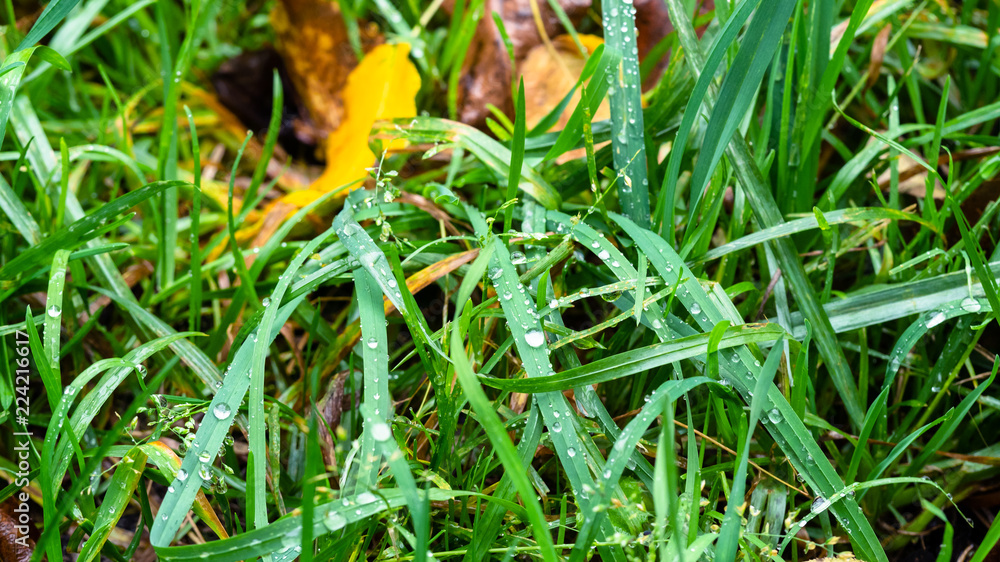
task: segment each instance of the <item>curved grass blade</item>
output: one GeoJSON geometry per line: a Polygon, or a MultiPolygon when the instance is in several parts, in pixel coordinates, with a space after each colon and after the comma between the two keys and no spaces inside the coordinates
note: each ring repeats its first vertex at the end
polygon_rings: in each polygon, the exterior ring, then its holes
{"type": "MultiPolygon", "coordinates": [[[[662,410],[664,402],[674,402],[689,391],[703,384],[715,382],[706,377],[693,377],[688,379],[667,381],[651,393],[648,401],[641,410],[626,426],[616,440],[608,457],[603,475],[604,485],[599,501],[602,506],[610,504],[610,496],[611,484],[619,481],[629,460],[631,453],[637,446],[640,439],[662,410]]],[[[593,518],[586,520],[581,528],[575,543],[571,560],[581,560],[590,547],[596,527],[603,519],[605,512],[601,511],[593,518]]]]}
{"type": "MultiPolygon", "coordinates": [[[[747,235],[710,250],[697,259],[695,263],[702,263],[749,248],[762,243],[817,228],[819,228],[818,218],[814,215],[785,222],[747,235]]],[[[828,225],[851,223],[858,221],[903,220],[915,221],[935,232],[938,232],[937,226],[917,215],[888,208],[852,208],[822,213],[828,225]]]]}
{"type": "MultiPolygon", "coordinates": [[[[664,365],[707,354],[712,334],[707,333],[684,337],[606,357],[581,366],[550,375],[518,379],[499,379],[481,375],[480,380],[483,384],[508,391],[528,393],[561,391],[566,389],[610,381],[651,370],[664,365]]],[[[728,328],[718,343],[718,349],[727,349],[754,343],[779,340],[786,332],[777,324],[769,323],[761,325],[745,325],[728,328]]]]}
{"type": "Polygon", "coordinates": [[[117,466],[114,473],[109,482],[107,490],[94,521],[94,529],[80,551],[78,560],[85,562],[90,562],[99,556],[100,551],[127,507],[138,485],[146,463],[147,456],[139,447],[135,447],[127,454],[117,466]]]}

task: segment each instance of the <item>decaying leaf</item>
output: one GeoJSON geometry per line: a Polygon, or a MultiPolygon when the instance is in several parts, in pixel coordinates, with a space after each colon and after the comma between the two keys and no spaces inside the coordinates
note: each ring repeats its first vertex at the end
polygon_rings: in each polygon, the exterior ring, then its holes
{"type": "MultiPolygon", "coordinates": [[[[482,126],[490,114],[488,106],[493,105],[510,115],[513,109],[509,85],[515,73],[499,30],[492,18],[486,17],[481,21],[475,38],[467,54],[459,91],[459,121],[475,126],[482,126]]],[[[521,66],[539,46],[546,46],[545,38],[567,33],[547,0],[486,0],[486,14],[499,14],[512,43],[517,75],[529,75],[521,66]]],[[[673,30],[666,7],[662,0],[635,0],[638,52],[641,59],[673,30]]],[[[591,0],[559,0],[559,4],[575,28],[579,27],[588,17],[601,18],[591,0]]],[[[650,87],[656,82],[666,63],[664,58],[643,86],[650,87]]],[[[453,2],[445,2],[445,7],[450,12],[453,2]]],[[[578,54],[579,49],[571,43],[578,54]]]]}
{"type": "MultiPolygon", "coordinates": [[[[242,234],[247,237],[257,234],[264,225],[280,222],[300,208],[314,201],[325,193],[359,187],[365,178],[367,169],[376,163],[376,156],[369,147],[369,135],[376,120],[412,117],[416,115],[415,97],[421,86],[421,78],[416,68],[409,59],[409,45],[404,43],[379,45],[367,54],[358,66],[351,71],[340,97],[343,101],[343,111],[339,125],[328,137],[326,143],[326,167],[324,173],[306,189],[293,191],[270,205],[260,221],[243,229],[242,234]]],[[[385,148],[392,149],[401,143],[391,143],[385,148]]],[[[257,241],[262,244],[267,239],[257,236],[257,241]]]]}
{"type": "MultiPolygon", "coordinates": [[[[493,105],[510,114],[513,109],[509,84],[513,76],[510,60],[500,31],[491,17],[484,17],[480,23],[473,41],[466,55],[458,94],[460,122],[481,127],[490,114],[488,106],[493,105]]],[[[513,46],[515,65],[519,65],[531,50],[542,43],[538,24],[534,17],[532,6],[534,1],[546,35],[552,36],[565,31],[547,0],[486,0],[485,14],[496,13],[502,21],[513,46]]],[[[591,0],[560,0],[560,5],[575,25],[582,20],[591,6],[591,0]]],[[[452,12],[454,1],[445,2],[446,11],[452,12]]]]}
{"type": "MultiPolygon", "coordinates": [[[[276,34],[276,46],[283,59],[290,78],[320,133],[336,130],[344,117],[345,106],[340,93],[347,83],[350,72],[357,64],[357,59],[348,39],[346,24],[341,15],[338,2],[321,0],[282,0],[276,3],[271,15],[271,21],[276,34]]],[[[365,27],[363,41],[369,48],[381,41],[380,36],[371,27],[365,27]]]]}
{"type": "Polygon", "coordinates": [[[0,506],[0,560],[7,562],[26,562],[31,559],[34,548],[34,543],[30,538],[22,537],[17,528],[19,524],[13,512],[14,502],[10,500],[0,506]]]}
{"type": "MultiPolygon", "coordinates": [[[[925,196],[926,192],[927,169],[905,154],[898,154],[898,168],[899,172],[898,185],[899,193],[909,195],[921,199],[925,196]]],[[[890,170],[886,169],[878,178],[879,188],[888,189],[891,179],[890,170]]],[[[943,200],[945,196],[945,191],[939,180],[935,180],[933,198],[939,200],[943,200]]]]}
{"type": "Polygon", "coordinates": [[[311,189],[326,192],[365,177],[365,169],[375,164],[375,156],[368,146],[368,136],[376,120],[414,117],[416,113],[415,97],[421,86],[421,78],[416,68],[409,59],[410,46],[404,43],[380,45],[367,54],[358,66],[350,74],[342,96],[346,110],[346,116],[339,128],[331,134],[327,141],[327,167],[323,175],[312,185],[311,189]]]}
{"type": "MultiPolygon", "coordinates": [[[[529,128],[533,127],[561,102],[566,93],[574,86],[582,70],[586,60],[569,35],[560,35],[552,40],[553,49],[549,49],[546,45],[537,45],[527,55],[519,70],[525,85],[526,105],[526,123],[529,128]]],[[[578,90],[553,130],[558,130],[564,127],[578,102],[580,94],[578,90]]],[[[598,37],[590,35],[580,35],[580,40],[590,53],[604,41],[598,37]]],[[[606,99],[594,114],[594,120],[608,119],[611,115],[606,99]]]]}

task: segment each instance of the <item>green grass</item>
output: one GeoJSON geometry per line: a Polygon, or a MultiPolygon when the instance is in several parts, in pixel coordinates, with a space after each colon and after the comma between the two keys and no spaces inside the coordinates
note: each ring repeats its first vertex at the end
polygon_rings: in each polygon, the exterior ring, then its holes
{"type": "MultiPolygon", "coordinates": [[[[969,501],[998,483],[1000,394],[995,386],[1000,348],[1000,149],[1000,3],[723,1],[696,14],[693,2],[665,0],[675,31],[652,52],[672,58],[653,89],[639,87],[657,60],[638,59],[636,13],[628,0],[604,0],[570,31],[605,37],[583,68],[576,107],[570,94],[536,127],[524,119],[532,82],[510,83],[514,114],[490,122],[489,132],[455,121],[474,29],[497,21],[483,0],[457,1],[449,14],[437,1],[340,0],[352,49],[370,21],[392,40],[410,42],[423,81],[416,118],[375,124],[372,145],[403,138],[413,149],[380,157],[365,188],[341,198],[328,194],[284,219],[260,248],[244,242],[238,232],[285,189],[268,164],[273,157],[305,174],[278,143],[284,88],[277,73],[261,87],[274,93],[268,130],[256,138],[227,126],[201,93],[222,61],[275,40],[264,4],[53,0],[30,29],[6,26],[0,46],[0,301],[3,365],[16,365],[19,341],[28,342],[33,368],[26,387],[11,367],[0,377],[2,500],[18,499],[16,432],[31,431],[29,500],[36,561],[77,552],[82,559],[243,560],[802,560],[851,553],[865,561],[904,560],[925,549],[938,560],[984,561],[1000,539],[997,507],[969,501]],[[564,109],[572,113],[564,129],[549,130],[564,109]],[[603,101],[612,119],[591,120],[603,101]],[[582,147],[585,158],[558,158],[582,147]],[[30,401],[26,425],[17,414],[30,401]]],[[[6,2],[3,15],[21,17],[21,6],[6,2]]]]}

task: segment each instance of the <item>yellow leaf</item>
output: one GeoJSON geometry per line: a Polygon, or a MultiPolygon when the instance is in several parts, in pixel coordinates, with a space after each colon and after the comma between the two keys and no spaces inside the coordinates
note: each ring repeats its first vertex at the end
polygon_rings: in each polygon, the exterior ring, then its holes
{"type": "MultiPolygon", "coordinates": [[[[409,59],[409,46],[405,43],[380,45],[367,54],[358,66],[350,74],[342,96],[346,111],[346,118],[338,129],[331,134],[327,141],[327,163],[325,171],[310,187],[310,191],[327,192],[365,178],[367,169],[375,163],[376,157],[369,148],[368,137],[374,122],[381,119],[405,118],[416,116],[415,97],[421,86],[419,73],[409,59]]],[[[301,204],[307,197],[297,196],[296,203],[301,204]]]]}

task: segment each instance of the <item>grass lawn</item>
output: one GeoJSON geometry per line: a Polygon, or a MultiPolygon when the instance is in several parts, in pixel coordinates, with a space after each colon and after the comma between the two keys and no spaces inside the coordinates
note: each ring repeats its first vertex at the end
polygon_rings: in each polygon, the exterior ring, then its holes
{"type": "Polygon", "coordinates": [[[1000,3],[995,0],[714,0],[53,0],[46,5],[6,0],[0,10],[0,333],[0,424],[0,560],[267,560],[797,561],[831,557],[870,562],[986,562],[1000,560],[1000,358],[1000,3]]]}

